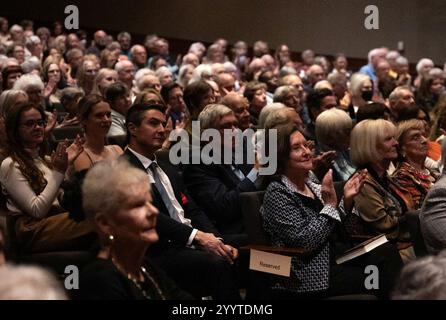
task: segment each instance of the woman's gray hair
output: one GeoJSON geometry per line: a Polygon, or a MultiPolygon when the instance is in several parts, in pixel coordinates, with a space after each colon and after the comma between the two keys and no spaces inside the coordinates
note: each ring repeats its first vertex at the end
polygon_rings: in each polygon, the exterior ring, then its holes
{"type": "Polygon", "coordinates": [[[194,70],[192,77],[189,82],[189,84],[202,80],[204,80],[209,79],[212,75],[212,68],[210,65],[206,64],[199,64],[194,70]]]}
{"type": "Polygon", "coordinates": [[[53,274],[40,267],[34,266],[24,266],[7,265],[0,267],[0,300],[67,300],[67,297],[61,285],[53,274]]]}
{"type": "Polygon", "coordinates": [[[10,27],[10,32],[22,32],[24,31],[23,27],[22,27],[19,25],[15,24],[10,27]]]}
{"type": "Polygon", "coordinates": [[[171,71],[168,67],[164,66],[159,67],[155,72],[155,75],[160,79],[167,73],[173,76],[172,72],[171,71]]]}
{"type": "Polygon", "coordinates": [[[282,85],[284,86],[279,86],[275,91],[273,97],[273,101],[276,102],[282,103],[286,100],[288,95],[291,93],[298,95],[299,93],[296,87],[289,85],[282,85]]]}
{"type": "Polygon", "coordinates": [[[420,73],[423,68],[426,64],[432,65],[432,67],[434,66],[434,62],[431,59],[427,58],[424,58],[420,59],[416,66],[416,69],[417,73],[420,73]]]}
{"type": "Polygon", "coordinates": [[[363,84],[366,80],[370,80],[371,82],[371,78],[368,75],[360,73],[357,73],[353,74],[350,80],[350,91],[353,97],[361,97],[363,84]]]}
{"type": "Polygon", "coordinates": [[[318,91],[316,90],[328,89],[332,91],[333,91],[333,87],[331,83],[327,80],[320,80],[322,81],[318,81],[314,86],[314,90],[318,91]]]}
{"type": "Polygon", "coordinates": [[[149,75],[156,76],[154,71],[148,68],[140,68],[135,74],[134,81],[133,79],[134,85],[134,86],[138,88],[142,85],[144,77],[147,75],[149,75]]]}
{"type": "Polygon", "coordinates": [[[408,59],[403,56],[399,56],[396,60],[396,64],[400,66],[409,65],[409,63],[408,59]]]}
{"type": "Polygon", "coordinates": [[[41,90],[45,89],[44,88],[44,84],[40,77],[38,75],[32,74],[25,74],[20,77],[14,84],[13,89],[18,90],[28,91],[28,89],[33,88],[37,88],[41,90]]]}
{"type": "Polygon", "coordinates": [[[38,70],[40,73],[41,67],[41,63],[39,59],[37,57],[33,56],[29,58],[26,61],[21,64],[22,69],[24,74],[27,74],[33,71],[34,70],[38,70]]]}
{"type": "Polygon", "coordinates": [[[434,79],[439,79],[437,78],[444,79],[445,77],[445,73],[442,69],[438,68],[433,68],[429,71],[428,76],[434,79]]]}
{"type": "Polygon", "coordinates": [[[277,102],[267,105],[263,108],[262,109],[259,115],[258,124],[258,129],[263,129],[265,126],[265,122],[268,117],[271,113],[283,108],[287,108],[286,107],[283,103],[277,102]]]}
{"type": "Polygon", "coordinates": [[[185,78],[187,74],[188,71],[191,70],[193,71],[196,68],[191,64],[185,64],[180,67],[178,75],[178,82],[183,88],[184,89],[187,85],[187,83],[185,83],[185,78]]]}
{"type": "Polygon", "coordinates": [[[227,73],[232,73],[237,72],[237,68],[235,64],[234,63],[230,61],[227,61],[223,63],[224,68],[227,73]]]}
{"type": "Polygon", "coordinates": [[[296,69],[290,66],[284,66],[280,69],[279,73],[279,77],[282,78],[288,75],[297,75],[297,73],[296,69]]]}
{"type": "Polygon", "coordinates": [[[405,266],[402,270],[392,295],[393,300],[446,300],[446,252],[444,251],[435,256],[428,256],[411,262],[405,266]]]}
{"type": "Polygon", "coordinates": [[[297,113],[295,109],[288,107],[285,106],[284,108],[280,108],[276,110],[273,110],[276,112],[270,113],[269,113],[264,122],[264,124],[263,128],[267,130],[275,128],[279,126],[289,124],[290,122],[290,113],[297,113]]]}
{"type": "Polygon", "coordinates": [[[217,122],[223,117],[230,114],[233,114],[233,111],[228,107],[224,105],[220,104],[210,104],[205,107],[199,114],[198,119],[200,122],[200,126],[201,130],[212,128],[217,129],[217,122]]]}
{"type": "Polygon", "coordinates": [[[99,162],[89,170],[82,185],[82,194],[83,206],[87,219],[93,221],[98,214],[106,215],[116,214],[124,202],[126,197],[125,191],[132,187],[136,187],[141,183],[146,183],[150,187],[147,174],[144,171],[134,167],[125,160],[122,159],[112,160],[113,161],[106,160],[99,162]]]}
{"type": "Polygon", "coordinates": [[[348,114],[344,111],[336,108],[332,108],[320,113],[316,120],[315,125],[316,140],[322,145],[331,148],[335,148],[332,144],[334,138],[335,140],[343,130],[352,128],[352,120],[348,114]]]}
{"type": "Polygon", "coordinates": [[[16,90],[12,89],[10,90],[6,90],[1,93],[0,98],[0,117],[4,117],[8,109],[17,102],[17,97],[20,96],[24,97],[24,98],[28,99],[28,96],[25,91],[21,90],[16,90]]]}
{"type": "Polygon", "coordinates": [[[33,46],[41,43],[41,41],[39,37],[35,35],[29,36],[26,40],[25,44],[26,48],[30,49],[33,46]]]}
{"type": "Polygon", "coordinates": [[[60,98],[61,103],[64,105],[68,102],[70,102],[78,98],[81,98],[85,96],[84,92],[81,88],[75,87],[67,87],[63,89],[62,89],[60,93],[61,97],[60,98]]]}

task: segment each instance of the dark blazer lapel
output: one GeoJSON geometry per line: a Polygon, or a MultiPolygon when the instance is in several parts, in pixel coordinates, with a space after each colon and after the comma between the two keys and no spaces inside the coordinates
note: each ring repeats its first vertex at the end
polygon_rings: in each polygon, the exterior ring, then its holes
{"type": "MultiPolygon", "coordinates": [[[[160,194],[153,183],[151,183],[152,195],[153,200],[152,200],[155,207],[159,208],[162,213],[167,213],[168,211],[164,203],[160,194]]],[[[124,153],[122,157],[126,158],[133,166],[145,171],[146,173],[146,170],[143,165],[139,160],[132,152],[127,149],[124,153]]]]}
{"type": "Polygon", "coordinates": [[[130,150],[126,149],[122,157],[126,158],[130,163],[131,164],[136,167],[145,171],[147,170],[139,160],[130,150]]]}
{"type": "Polygon", "coordinates": [[[222,171],[221,176],[224,180],[225,175],[226,176],[231,179],[232,183],[236,185],[241,181],[239,179],[233,171],[231,167],[231,165],[221,164],[223,165],[215,165],[216,169],[217,167],[219,171],[222,171]]]}

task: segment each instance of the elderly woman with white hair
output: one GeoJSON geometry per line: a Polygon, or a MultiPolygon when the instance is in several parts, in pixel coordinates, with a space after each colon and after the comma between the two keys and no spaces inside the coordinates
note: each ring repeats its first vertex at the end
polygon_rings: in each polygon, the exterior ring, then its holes
{"type": "Polygon", "coordinates": [[[344,111],[336,108],[332,108],[321,113],[316,120],[316,136],[320,151],[324,152],[332,150],[336,151],[336,156],[333,161],[333,181],[345,181],[349,179],[351,175],[355,173],[356,168],[352,163],[349,156],[350,142],[350,134],[353,126],[352,121],[348,114],[344,111]]]}
{"type": "MultiPolygon", "coordinates": [[[[25,92],[28,97],[28,101],[35,105],[41,107],[44,111],[46,108],[44,94],[44,84],[40,77],[34,74],[26,74],[19,78],[15,83],[13,89],[16,90],[21,90],[25,92]]],[[[56,124],[56,118],[55,114],[47,113],[48,119],[45,129],[45,134],[48,135],[54,128],[56,124]]]]}
{"type": "Polygon", "coordinates": [[[434,63],[431,59],[427,58],[423,58],[418,61],[418,62],[416,66],[417,76],[414,81],[413,85],[417,88],[419,88],[421,84],[422,79],[427,77],[428,74],[431,69],[434,68],[434,63]]]}
{"type": "Polygon", "coordinates": [[[101,246],[96,259],[81,271],[79,299],[144,300],[193,299],[190,295],[180,289],[158,268],[147,259],[147,252],[150,246],[159,240],[156,228],[158,209],[152,205],[151,187],[148,182],[146,173],[132,166],[124,160],[115,160],[100,162],[88,172],[82,186],[82,195],[83,207],[88,221],[93,224],[100,239],[101,246]]]}
{"type": "Polygon", "coordinates": [[[411,86],[412,81],[412,77],[409,72],[409,63],[408,59],[402,56],[399,56],[395,61],[396,70],[395,70],[397,74],[397,80],[396,85],[399,86],[411,86]]]}
{"type": "Polygon", "coordinates": [[[350,82],[349,91],[351,95],[351,104],[349,107],[349,111],[351,116],[356,114],[357,110],[362,107],[368,102],[372,100],[374,93],[374,86],[371,78],[367,75],[360,73],[356,73],[351,76],[350,82]]]}
{"type": "Polygon", "coordinates": [[[143,69],[138,70],[135,75],[135,79],[134,81],[135,85],[134,90],[134,94],[136,95],[147,89],[153,89],[159,92],[160,92],[161,88],[161,84],[159,79],[156,75],[154,71],[147,68],[143,68],[143,69]]]}
{"type": "Polygon", "coordinates": [[[165,66],[160,66],[155,72],[155,74],[159,79],[161,86],[171,83],[174,81],[174,76],[169,68],[165,66]]]}
{"type": "Polygon", "coordinates": [[[36,105],[42,106],[44,101],[43,93],[44,87],[44,83],[38,75],[32,74],[25,74],[18,79],[15,83],[13,89],[17,90],[21,90],[25,92],[28,96],[30,102],[34,103],[36,105]]]}
{"type": "Polygon", "coordinates": [[[181,88],[185,88],[189,82],[193,75],[195,68],[192,64],[185,64],[180,67],[177,82],[183,87],[181,88]]]}
{"type": "Polygon", "coordinates": [[[193,74],[188,84],[199,81],[200,80],[207,80],[211,79],[213,72],[212,74],[212,69],[211,65],[205,64],[200,64],[194,69],[193,74]]]}
{"type": "Polygon", "coordinates": [[[406,262],[414,258],[414,254],[405,214],[407,209],[401,193],[387,173],[390,163],[398,158],[396,135],[397,131],[395,126],[389,121],[380,119],[376,120],[363,120],[355,126],[351,134],[350,154],[352,162],[358,169],[367,169],[368,173],[363,187],[355,198],[355,206],[367,231],[371,235],[385,234],[389,240],[397,243],[402,259],[406,262]]]}
{"type": "Polygon", "coordinates": [[[41,62],[38,57],[33,56],[29,58],[26,61],[21,64],[22,69],[25,74],[31,73],[39,75],[41,71],[41,62]]]}

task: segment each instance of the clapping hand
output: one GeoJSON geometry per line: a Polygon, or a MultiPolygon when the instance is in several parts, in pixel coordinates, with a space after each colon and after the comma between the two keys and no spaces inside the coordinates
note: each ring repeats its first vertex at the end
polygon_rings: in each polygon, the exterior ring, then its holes
{"type": "MultiPolygon", "coordinates": [[[[71,166],[77,158],[83,151],[84,150],[83,146],[83,142],[79,135],[77,135],[76,138],[72,144],[66,149],[68,156],[68,162],[71,166]]],[[[68,143],[67,140],[66,143],[68,143]]]]}
{"type": "Polygon", "coordinates": [[[45,136],[49,136],[49,135],[55,127],[57,123],[57,111],[55,110],[50,114],[47,119],[47,123],[45,127],[45,136]]]}
{"type": "Polygon", "coordinates": [[[333,183],[332,172],[330,168],[322,180],[321,189],[321,194],[324,205],[330,205],[336,207],[337,205],[337,198],[333,183]]]}
{"type": "Polygon", "coordinates": [[[63,174],[66,172],[68,165],[67,142],[59,142],[57,146],[55,151],[52,153],[51,158],[51,162],[54,169],[63,174]]]}
{"type": "Polygon", "coordinates": [[[365,169],[357,172],[348,180],[344,186],[344,206],[347,212],[350,212],[352,207],[354,197],[359,193],[364,183],[365,179],[367,175],[367,170],[365,169]]]}
{"type": "Polygon", "coordinates": [[[321,180],[326,174],[331,167],[336,156],[336,151],[327,151],[313,158],[313,171],[319,180],[321,180]]]}

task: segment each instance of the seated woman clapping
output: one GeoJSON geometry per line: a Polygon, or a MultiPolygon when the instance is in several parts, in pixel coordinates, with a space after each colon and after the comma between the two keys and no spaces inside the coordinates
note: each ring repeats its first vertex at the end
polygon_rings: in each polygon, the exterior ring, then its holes
{"type": "Polygon", "coordinates": [[[158,241],[158,235],[155,228],[157,219],[158,211],[152,204],[150,185],[144,172],[132,166],[124,160],[102,161],[91,169],[87,174],[82,187],[83,199],[83,205],[87,218],[95,227],[101,241],[101,248],[96,259],[81,272],[79,299],[135,299],[139,300],[192,299],[190,295],[180,289],[159,269],[152,264],[146,257],[146,252],[150,245],[158,241]]]}
{"type": "Polygon", "coordinates": [[[79,103],[79,117],[85,132],[85,142],[83,146],[83,150],[74,163],[74,167],[77,172],[91,168],[97,162],[107,159],[115,159],[123,153],[122,149],[117,145],[105,145],[106,136],[111,126],[112,121],[111,116],[111,108],[108,102],[102,97],[98,95],[92,94],[81,99],[79,103]]]}
{"type": "Polygon", "coordinates": [[[46,121],[45,114],[41,108],[31,103],[25,102],[11,107],[6,115],[5,124],[7,137],[5,146],[7,158],[2,162],[0,169],[0,180],[4,194],[7,198],[7,208],[12,214],[17,216],[16,228],[18,239],[24,250],[35,252],[89,248],[94,238],[91,228],[85,223],[77,223],[68,218],[68,213],[64,213],[58,202],[59,188],[63,180],[68,167],[82,151],[82,147],[79,136],[69,147],[67,142],[60,143],[50,160],[45,156],[44,149],[45,142],[44,133],[46,121]]]}
{"type": "Polygon", "coordinates": [[[261,211],[264,222],[264,229],[269,233],[272,243],[277,246],[300,247],[308,251],[308,256],[292,257],[291,273],[290,278],[278,277],[272,279],[271,287],[284,297],[297,296],[310,293],[322,296],[339,294],[356,293],[364,291],[364,269],[347,265],[335,265],[333,254],[334,244],[330,239],[335,232],[336,227],[340,225],[345,216],[351,212],[353,205],[353,199],[360,191],[367,171],[356,172],[346,183],[343,192],[343,198],[339,205],[333,185],[331,169],[324,177],[321,185],[308,178],[309,171],[313,168],[312,153],[304,136],[292,125],[286,125],[277,128],[277,141],[278,179],[268,185],[261,211]]]}

